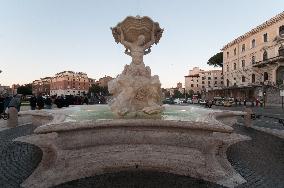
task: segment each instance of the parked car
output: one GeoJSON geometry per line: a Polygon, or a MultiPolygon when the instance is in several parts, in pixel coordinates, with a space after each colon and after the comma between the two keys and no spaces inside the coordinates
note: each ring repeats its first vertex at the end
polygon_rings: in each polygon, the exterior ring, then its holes
{"type": "Polygon", "coordinates": [[[163,104],[174,104],[174,103],[173,99],[169,98],[167,98],[163,100],[163,104]]]}
{"type": "Polygon", "coordinates": [[[231,107],[234,103],[234,99],[232,98],[228,98],[224,100],[224,106],[227,107],[231,107]]]}
{"type": "Polygon", "coordinates": [[[181,104],[183,102],[178,98],[176,99],[174,99],[174,103],[177,104],[181,104]]]}
{"type": "Polygon", "coordinates": [[[199,101],[200,106],[201,105],[205,105],[206,103],[206,101],[201,99],[199,101]]]}
{"type": "Polygon", "coordinates": [[[193,103],[192,99],[188,98],[187,101],[188,104],[193,104],[193,103]]]}
{"type": "Polygon", "coordinates": [[[224,98],[220,97],[214,97],[213,100],[213,104],[217,106],[223,106],[224,104],[224,98]]]}

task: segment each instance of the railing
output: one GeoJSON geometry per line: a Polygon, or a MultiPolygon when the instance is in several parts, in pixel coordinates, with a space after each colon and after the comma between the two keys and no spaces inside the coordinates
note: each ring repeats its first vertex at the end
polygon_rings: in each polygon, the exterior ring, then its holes
{"type": "Polygon", "coordinates": [[[0,119],[4,119],[5,120],[9,119],[9,114],[5,113],[1,113],[0,115],[0,119]]]}
{"type": "MultiPolygon", "coordinates": [[[[272,119],[278,120],[278,123],[283,125],[284,127],[284,119],[270,116],[256,114],[254,113],[252,114],[251,115],[251,119],[254,120],[259,119],[264,117],[272,119]]],[[[242,115],[243,118],[246,116],[242,115]]]]}
{"type": "Polygon", "coordinates": [[[284,56],[280,55],[275,57],[274,57],[260,61],[252,63],[253,67],[260,67],[264,66],[268,64],[274,63],[278,61],[284,61],[284,56]]]}

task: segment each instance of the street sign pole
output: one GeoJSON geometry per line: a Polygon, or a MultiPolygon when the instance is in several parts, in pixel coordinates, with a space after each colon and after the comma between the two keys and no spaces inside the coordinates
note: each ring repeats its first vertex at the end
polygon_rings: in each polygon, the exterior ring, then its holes
{"type": "Polygon", "coordinates": [[[282,110],[283,108],[283,100],[284,96],[282,96],[282,110]]]}
{"type": "Polygon", "coordinates": [[[282,98],[282,110],[284,106],[283,101],[284,94],[284,90],[280,90],[280,95],[282,98]]]}

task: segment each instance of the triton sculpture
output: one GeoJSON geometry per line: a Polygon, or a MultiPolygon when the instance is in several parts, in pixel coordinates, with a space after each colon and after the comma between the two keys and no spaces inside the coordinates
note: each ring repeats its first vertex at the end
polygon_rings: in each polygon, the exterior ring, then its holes
{"type": "Polygon", "coordinates": [[[143,56],[150,53],[152,45],[158,43],[162,35],[163,31],[157,22],[153,22],[151,18],[147,17],[141,17],[137,16],[135,17],[129,16],[120,23],[119,22],[115,28],[111,28],[113,36],[116,42],[124,45],[126,54],[132,57],[132,61],[129,65],[125,65],[123,72],[115,79],[108,83],[109,92],[113,94],[113,100],[110,105],[113,112],[119,116],[128,116],[133,117],[146,114],[150,115],[154,114],[158,114],[162,111],[161,102],[161,84],[157,75],[151,76],[151,70],[149,66],[145,66],[143,60],[143,56]]]}

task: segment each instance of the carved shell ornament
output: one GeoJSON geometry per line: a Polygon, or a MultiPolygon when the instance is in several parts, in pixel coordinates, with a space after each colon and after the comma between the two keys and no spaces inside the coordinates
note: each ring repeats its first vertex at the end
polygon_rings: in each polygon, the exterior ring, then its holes
{"type": "Polygon", "coordinates": [[[158,44],[161,37],[162,37],[163,29],[161,29],[158,22],[155,22],[150,18],[146,16],[142,17],[138,16],[135,17],[131,16],[127,16],[123,21],[119,23],[113,28],[111,28],[112,32],[114,38],[116,43],[121,43],[121,37],[120,28],[124,35],[124,40],[131,43],[136,41],[139,35],[144,35],[145,37],[145,43],[149,42],[151,40],[151,36],[152,32],[154,32],[155,42],[155,44],[158,44]]]}

